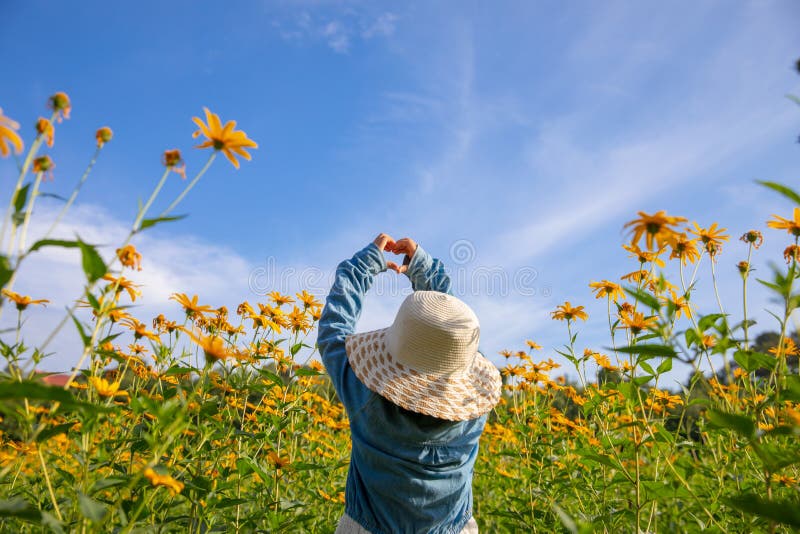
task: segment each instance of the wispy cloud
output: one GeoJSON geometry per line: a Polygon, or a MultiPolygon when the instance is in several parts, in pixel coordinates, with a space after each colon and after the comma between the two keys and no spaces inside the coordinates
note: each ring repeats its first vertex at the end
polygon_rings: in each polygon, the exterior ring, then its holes
{"type": "Polygon", "coordinates": [[[354,5],[341,9],[316,9],[312,12],[304,10],[299,13],[283,13],[281,18],[272,21],[273,26],[284,40],[296,44],[323,43],[336,53],[345,54],[350,52],[355,43],[390,37],[394,35],[400,17],[392,12],[376,12],[367,6],[354,5]]]}

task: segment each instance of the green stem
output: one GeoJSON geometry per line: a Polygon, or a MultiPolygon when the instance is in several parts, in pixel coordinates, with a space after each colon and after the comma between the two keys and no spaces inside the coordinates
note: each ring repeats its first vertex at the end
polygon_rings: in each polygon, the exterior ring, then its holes
{"type": "MultiPolygon", "coordinates": [[[[20,255],[23,253],[27,236],[31,215],[35,201],[39,193],[39,189],[44,173],[45,172],[38,172],[36,176],[31,194],[25,214],[24,220],[20,234],[19,251],[20,255]]],[[[11,243],[13,247],[13,239],[11,243]]]]}
{"type": "Polygon", "coordinates": [[[76,185],[70,197],[45,235],[43,239],[47,239],[61,221],[64,216],[74,202],[81,188],[87,179],[102,149],[102,146],[98,146],[92,158],[80,179],[76,185]]]}
{"type": "MultiPolygon", "coordinates": [[[[22,185],[22,183],[29,169],[31,164],[41,145],[44,140],[44,136],[40,133],[35,139],[30,148],[21,167],[13,194],[11,196],[5,216],[3,220],[2,229],[0,229],[0,248],[2,246],[5,236],[7,225],[9,220],[12,216],[13,210],[17,195],[22,185]]],[[[54,112],[50,119],[51,124],[56,119],[58,112],[54,112]]]]}
{"type": "Polygon", "coordinates": [[[130,240],[130,237],[139,230],[140,224],[152,204],[166,181],[171,171],[171,167],[168,167],[163,174],[145,205],[139,212],[133,224],[131,232],[126,242],[130,240]]]}
{"type": "Polygon", "coordinates": [[[753,245],[751,242],[748,249],[747,264],[747,270],[743,274],[743,323],[744,345],[745,350],[749,350],[748,320],[747,317],[747,281],[749,276],[751,256],[752,256],[753,245]]]}
{"type": "Polygon", "coordinates": [[[158,217],[165,217],[175,208],[196,184],[209,168],[216,157],[218,151],[213,151],[206,163],[203,167],[187,186],[179,195],[158,217]]]}

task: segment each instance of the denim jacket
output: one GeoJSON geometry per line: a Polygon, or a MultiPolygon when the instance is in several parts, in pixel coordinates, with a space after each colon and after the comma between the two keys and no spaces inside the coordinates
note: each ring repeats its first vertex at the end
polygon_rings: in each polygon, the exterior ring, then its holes
{"type": "MultiPolygon", "coordinates": [[[[383,252],[372,243],[339,265],[319,323],[318,345],[322,359],[350,421],[352,448],[345,495],[345,513],[373,534],[424,532],[458,534],[472,516],[472,479],[479,439],[486,421],[486,415],[473,420],[452,422],[405,410],[370,390],[360,382],[349,365],[345,349],[345,337],[353,333],[361,313],[363,299],[377,274],[387,269],[383,252]]],[[[406,271],[414,290],[432,290],[451,293],[451,282],[442,262],[418,247],[406,271]]]]}

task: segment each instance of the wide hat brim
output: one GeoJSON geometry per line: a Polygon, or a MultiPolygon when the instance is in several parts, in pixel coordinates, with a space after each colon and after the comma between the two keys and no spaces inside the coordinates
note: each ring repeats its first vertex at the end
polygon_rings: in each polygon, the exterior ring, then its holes
{"type": "Polygon", "coordinates": [[[388,328],[376,330],[347,336],[345,340],[346,350],[350,364],[356,376],[369,389],[405,409],[445,420],[462,421],[474,419],[488,413],[500,400],[502,383],[498,369],[477,351],[470,366],[462,372],[448,375],[424,373],[402,364],[387,351],[386,336],[388,328]]]}

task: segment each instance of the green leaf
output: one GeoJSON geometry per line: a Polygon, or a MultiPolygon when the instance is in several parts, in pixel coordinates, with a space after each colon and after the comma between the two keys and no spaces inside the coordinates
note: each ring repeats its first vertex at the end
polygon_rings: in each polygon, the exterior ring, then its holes
{"type": "Polygon", "coordinates": [[[19,189],[14,199],[14,212],[19,213],[23,211],[26,203],[27,197],[30,187],[30,183],[26,184],[26,185],[19,189]]]}
{"type": "Polygon", "coordinates": [[[770,355],[751,350],[737,350],[734,354],[733,358],[739,366],[747,372],[751,372],[761,368],[772,370],[776,364],[776,359],[770,355]]]}
{"type": "Polygon", "coordinates": [[[708,420],[716,426],[736,431],[739,434],[748,438],[752,437],[755,431],[755,423],[749,417],[742,415],[728,413],[713,409],[709,409],[707,413],[708,420]]]}
{"type": "Polygon", "coordinates": [[[113,488],[115,486],[120,486],[128,482],[128,478],[102,478],[96,482],[92,486],[91,493],[96,493],[101,490],[109,488],[113,488]]]}
{"type": "Polygon", "coordinates": [[[30,253],[46,246],[56,246],[66,248],[78,248],[78,242],[76,241],[63,240],[51,239],[44,239],[36,242],[30,247],[30,253]]]}
{"type": "MultiPolygon", "coordinates": [[[[671,347],[666,345],[652,344],[639,344],[625,347],[620,347],[615,350],[618,352],[629,354],[633,354],[644,355],[653,357],[660,356],[673,358],[677,356],[675,350],[671,347]]],[[[616,349],[612,347],[606,347],[606,350],[612,351],[616,349]]]]}
{"type": "Polygon", "coordinates": [[[698,333],[695,329],[691,328],[686,330],[684,334],[687,347],[691,347],[693,345],[697,344],[699,345],[702,339],[702,335],[698,333]]]}
{"type": "Polygon", "coordinates": [[[317,376],[323,374],[311,368],[303,367],[295,370],[295,375],[298,376],[317,376]]]}
{"type": "Polygon", "coordinates": [[[673,362],[672,358],[667,358],[662,361],[662,362],[657,368],[657,373],[660,374],[665,373],[671,371],[673,366],[673,362]]]}
{"type": "Polygon", "coordinates": [[[7,256],[0,254],[0,288],[4,287],[12,277],[14,272],[11,268],[9,260],[7,256]]]}
{"type": "Polygon", "coordinates": [[[12,382],[0,383],[0,400],[18,400],[24,398],[31,400],[38,400],[59,402],[61,406],[69,408],[79,408],[95,412],[106,412],[112,409],[80,401],[74,398],[71,392],[60,387],[47,386],[41,383],[27,381],[29,382],[12,382]]]}
{"type": "Polygon", "coordinates": [[[620,465],[612,458],[608,456],[602,455],[592,451],[584,450],[576,450],[577,453],[584,458],[591,460],[614,469],[620,469],[620,465]]]}
{"type": "Polygon", "coordinates": [[[775,182],[765,181],[757,181],[756,182],[763,186],[764,186],[777,192],[789,199],[799,206],[800,206],[800,194],[799,194],[790,188],[781,184],[775,182]]]}
{"type": "Polygon", "coordinates": [[[88,335],[84,329],[82,324],[70,310],[69,314],[73,321],[75,325],[84,344],[84,348],[87,347],[91,344],[91,336],[88,335]]]}
{"type": "Polygon", "coordinates": [[[12,517],[32,522],[39,523],[41,520],[41,511],[22,498],[16,497],[8,500],[0,500],[0,517],[12,517]]]}
{"type": "Polygon", "coordinates": [[[636,300],[654,310],[660,310],[661,305],[656,297],[646,292],[630,286],[624,288],[625,292],[627,293],[636,300]]]}
{"type": "Polygon", "coordinates": [[[722,500],[730,506],[748,514],[754,515],[796,528],[800,528],[800,504],[796,501],[772,501],[765,499],[755,494],[744,494],[722,500]]]}
{"type": "Polygon", "coordinates": [[[720,313],[715,314],[709,314],[704,316],[700,319],[698,323],[698,327],[701,332],[705,332],[709,328],[715,325],[716,321],[726,316],[720,313]]]}
{"type": "Polygon", "coordinates": [[[81,251],[82,257],[82,266],[87,278],[90,283],[94,282],[104,276],[108,271],[107,267],[102,258],[94,246],[87,244],[78,238],[78,245],[81,251]]]}
{"type": "Polygon", "coordinates": [[[79,507],[82,515],[94,522],[100,522],[107,513],[106,507],[101,503],[82,493],[78,492],[79,507]]]}
{"type": "Polygon", "coordinates": [[[259,368],[258,371],[262,376],[280,387],[284,387],[284,383],[282,378],[278,375],[271,371],[263,368],[259,368]]]}
{"type": "Polygon", "coordinates": [[[162,222],[168,222],[175,221],[183,219],[187,217],[187,215],[178,215],[176,216],[170,216],[162,217],[147,219],[142,220],[140,225],[139,230],[140,231],[153,226],[162,222]]]}
{"type": "Polygon", "coordinates": [[[786,388],[781,390],[781,398],[795,402],[800,402],[800,376],[794,375],[785,376],[785,384],[786,388]]]}
{"type": "Polygon", "coordinates": [[[800,451],[793,449],[783,449],[774,444],[770,443],[765,444],[761,443],[754,447],[754,448],[759,457],[770,472],[776,472],[788,466],[800,463],[800,451]]]}

